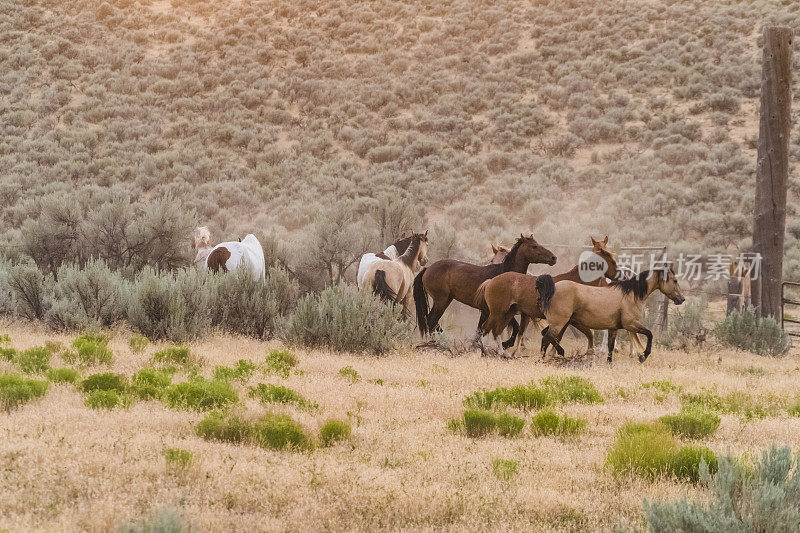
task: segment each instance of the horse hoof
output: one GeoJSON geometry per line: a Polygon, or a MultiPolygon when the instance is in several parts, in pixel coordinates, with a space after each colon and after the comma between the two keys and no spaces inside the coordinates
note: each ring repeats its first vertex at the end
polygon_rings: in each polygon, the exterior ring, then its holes
{"type": "Polygon", "coordinates": [[[638,359],[640,363],[644,363],[647,358],[647,355],[643,354],[640,354],[638,357],[638,359]]]}

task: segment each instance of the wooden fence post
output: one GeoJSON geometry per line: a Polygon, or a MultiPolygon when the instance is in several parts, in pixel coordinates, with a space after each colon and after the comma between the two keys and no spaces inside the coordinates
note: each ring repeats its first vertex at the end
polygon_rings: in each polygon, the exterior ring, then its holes
{"type": "Polygon", "coordinates": [[[761,100],[754,216],[753,245],[754,251],[761,254],[760,291],[753,291],[753,302],[760,316],[773,316],[780,320],[782,268],[785,226],[785,211],[787,190],[789,138],[791,122],[791,46],[793,29],[783,27],[769,27],[764,30],[764,41],[762,69],[761,100]]]}

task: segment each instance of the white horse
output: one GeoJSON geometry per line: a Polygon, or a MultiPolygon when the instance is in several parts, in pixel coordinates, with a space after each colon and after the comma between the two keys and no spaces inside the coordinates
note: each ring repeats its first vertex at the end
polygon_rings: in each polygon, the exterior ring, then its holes
{"type": "Polygon", "coordinates": [[[373,253],[365,253],[361,258],[358,269],[357,276],[357,286],[362,289],[366,281],[367,274],[371,266],[375,263],[382,260],[395,260],[401,256],[407,249],[411,241],[411,237],[404,237],[388,247],[383,252],[373,253]]]}
{"type": "Polygon", "coordinates": [[[255,279],[265,279],[265,261],[263,249],[257,238],[252,234],[248,234],[239,242],[234,241],[224,242],[211,247],[209,243],[210,239],[210,234],[206,226],[195,229],[194,236],[194,246],[198,251],[194,262],[197,268],[209,269],[216,273],[220,271],[227,272],[232,271],[241,266],[246,267],[252,274],[255,279]]]}

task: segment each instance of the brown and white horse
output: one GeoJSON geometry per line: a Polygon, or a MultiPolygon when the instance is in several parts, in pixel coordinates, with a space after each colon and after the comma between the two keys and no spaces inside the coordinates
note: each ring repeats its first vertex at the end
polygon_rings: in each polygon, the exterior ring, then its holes
{"type": "Polygon", "coordinates": [[[384,301],[402,304],[404,317],[409,317],[411,309],[412,288],[415,274],[421,266],[427,263],[427,256],[428,240],[427,231],[423,234],[414,232],[411,237],[411,242],[406,250],[401,256],[394,260],[380,259],[371,264],[366,273],[364,286],[370,286],[377,295],[384,301]]]}
{"type": "Polygon", "coordinates": [[[193,241],[197,254],[194,262],[196,267],[200,269],[208,269],[214,272],[229,272],[241,267],[247,268],[256,279],[265,279],[265,261],[263,249],[259,241],[253,234],[249,234],[239,241],[233,241],[220,243],[212,247],[210,245],[210,233],[206,227],[197,227],[193,235],[193,241]]]}

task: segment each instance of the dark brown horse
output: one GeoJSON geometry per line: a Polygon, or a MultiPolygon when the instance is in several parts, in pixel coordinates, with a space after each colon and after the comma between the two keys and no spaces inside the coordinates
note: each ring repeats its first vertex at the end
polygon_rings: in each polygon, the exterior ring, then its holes
{"type": "MultiPolygon", "coordinates": [[[[441,260],[422,270],[414,280],[414,295],[418,324],[422,337],[437,329],[439,320],[452,301],[455,300],[482,311],[478,326],[478,331],[488,315],[488,309],[483,305],[476,304],[475,297],[478,287],[485,281],[493,278],[505,272],[527,272],[528,266],[533,263],[555,264],[556,256],[537,242],[532,236],[526,237],[521,235],[504,259],[502,263],[479,266],[455,260],[441,260]],[[427,295],[433,299],[433,307],[429,312],[427,295]]],[[[508,342],[514,344],[517,321],[513,321],[514,332],[508,342]]]]}

